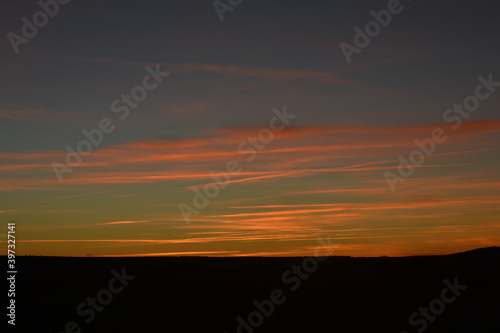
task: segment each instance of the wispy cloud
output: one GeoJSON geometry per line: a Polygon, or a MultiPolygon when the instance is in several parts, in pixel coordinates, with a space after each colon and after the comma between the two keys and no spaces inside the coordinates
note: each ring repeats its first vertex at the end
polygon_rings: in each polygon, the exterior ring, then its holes
{"type": "Polygon", "coordinates": [[[96,223],[96,225],[113,225],[130,224],[144,223],[153,222],[150,220],[133,220],[129,221],[119,221],[100,223],[96,223]]]}
{"type": "Polygon", "coordinates": [[[232,254],[239,253],[239,251],[189,251],[185,252],[175,252],[153,253],[145,253],[127,254],[123,254],[117,255],[115,254],[97,255],[97,257],[156,257],[161,256],[159,257],[168,256],[204,256],[211,255],[209,256],[218,255],[228,255],[232,254]]]}
{"type": "Polygon", "coordinates": [[[0,213],[6,213],[18,211],[18,209],[15,209],[11,210],[1,210],[0,213]]]}

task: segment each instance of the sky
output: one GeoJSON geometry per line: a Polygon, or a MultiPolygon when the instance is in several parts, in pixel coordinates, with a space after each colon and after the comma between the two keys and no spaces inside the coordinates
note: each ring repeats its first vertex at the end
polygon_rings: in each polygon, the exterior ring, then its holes
{"type": "Polygon", "coordinates": [[[40,1],[52,15],[46,15],[38,1],[7,0],[2,3],[0,58],[0,218],[5,231],[0,230],[4,252],[7,221],[16,220],[17,255],[67,256],[153,256],[164,255],[241,256],[307,256],[320,253],[359,256],[444,254],[500,244],[499,142],[500,138],[499,3],[485,0],[443,1],[252,0],[234,1],[62,1],[55,7],[53,1],[40,1]]]}

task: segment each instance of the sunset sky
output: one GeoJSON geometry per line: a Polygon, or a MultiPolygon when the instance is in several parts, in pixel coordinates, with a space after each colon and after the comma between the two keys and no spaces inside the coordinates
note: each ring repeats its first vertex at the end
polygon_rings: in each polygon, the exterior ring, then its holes
{"type": "Polygon", "coordinates": [[[7,221],[16,220],[17,255],[106,256],[142,255],[275,256],[313,255],[320,239],[331,237],[332,254],[360,256],[443,254],[500,244],[500,146],[500,84],[486,87],[478,77],[500,83],[499,3],[485,0],[447,1],[401,0],[401,10],[348,64],[339,46],[343,42],[354,45],[355,28],[374,20],[370,12],[386,9],[388,1],[348,1],[244,0],[220,20],[211,0],[169,1],[69,1],[15,53],[7,34],[21,34],[23,16],[31,20],[40,7],[36,1],[6,0],[3,5],[0,80],[0,217],[3,227],[2,253],[6,252],[5,237],[7,221]],[[399,155],[406,159],[417,148],[415,140],[428,140],[437,128],[448,137],[417,168],[391,191],[385,172],[398,175],[399,155]],[[114,126],[82,161],[58,180],[52,163],[66,163],[67,145],[76,151],[79,142],[87,139],[81,131],[97,129],[107,117],[114,126]],[[216,182],[210,173],[224,173],[231,160],[242,169],[214,187],[220,192],[186,222],[178,205],[193,206],[193,196],[207,184],[216,182]],[[452,122],[446,111],[479,91],[484,97],[475,112],[452,122]],[[145,83],[152,88],[134,108],[116,99],[145,83]],[[273,138],[253,146],[245,142],[261,133],[273,133],[273,138]],[[285,108],[290,117],[284,122],[276,118],[285,108]],[[166,74],[156,80],[150,74],[158,68],[166,74]]]}

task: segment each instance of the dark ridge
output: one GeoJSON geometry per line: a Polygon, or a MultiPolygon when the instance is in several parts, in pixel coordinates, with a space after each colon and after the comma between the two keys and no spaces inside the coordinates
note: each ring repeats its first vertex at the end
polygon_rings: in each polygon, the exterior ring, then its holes
{"type": "Polygon", "coordinates": [[[500,299],[500,248],[489,247],[448,255],[401,257],[358,257],[340,256],[324,257],[322,261],[307,257],[59,257],[23,256],[16,258],[16,328],[21,332],[73,332],[64,328],[74,322],[82,332],[102,333],[163,331],[168,332],[264,333],[269,332],[417,332],[421,327],[411,323],[408,318],[422,307],[437,306],[445,288],[452,284],[465,285],[467,289],[456,292],[456,297],[449,291],[444,293],[451,300],[428,326],[424,333],[463,332],[497,333],[500,322],[496,300],[500,299]],[[113,271],[123,272],[134,277],[108,304],[104,296],[102,311],[95,311],[95,319],[90,320],[90,298],[102,297],[115,277],[113,271]],[[273,313],[263,319],[262,325],[251,329],[239,329],[239,318],[256,320],[257,302],[269,308],[270,294],[278,289],[287,300],[282,304],[273,305],[273,313]],[[76,311],[83,303],[87,304],[84,315],[76,311]]]}
{"type": "Polygon", "coordinates": [[[474,257],[500,257],[500,247],[496,246],[490,246],[492,247],[479,248],[466,251],[457,253],[451,254],[448,256],[453,256],[474,257]]]}

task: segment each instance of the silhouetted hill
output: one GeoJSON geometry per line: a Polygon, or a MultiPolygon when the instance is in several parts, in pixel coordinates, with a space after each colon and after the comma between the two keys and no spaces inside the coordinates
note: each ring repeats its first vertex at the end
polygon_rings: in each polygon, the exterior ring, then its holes
{"type": "Polygon", "coordinates": [[[492,247],[480,248],[467,251],[453,254],[450,255],[452,256],[473,257],[479,258],[480,257],[500,257],[500,247],[494,246],[492,247]]]}
{"type": "Polygon", "coordinates": [[[17,257],[18,277],[16,282],[17,318],[16,332],[64,332],[65,325],[73,320],[83,332],[136,332],[155,331],[178,332],[336,332],[416,332],[425,325],[418,309],[432,305],[439,314],[426,319],[426,332],[466,332],[497,333],[500,326],[497,301],[500,296],[500,259],[498,247],[494,247],[441,256],[360,258],[352,257],[329,257],[320,262],[304,257],[270,258],[165,257],[123,258],[17,257]],[[108,302],[108,295],[113,296],[108,303],[94,310],[86,303],[93,298],[108,302]],[[262,324],[257,327],[246,326],[238,331],[241,321],[259,321],[262,315],[262,324]],[[122,273],[126,276],[135,276],[122,287],[115,276],[122,273]],[[446,291],[447,283],[466,286],[466,290],[446,291]],[[271,312],[268,302],[271,298],[282,302],[274,305],[271,312]],[[108,293],[110,288],[121,289],[119,293],[108,293]],[[417,312],[412,325],[408,319],[417,312]],[[443,296],[451,303],[440,301],[443,296]]]}

